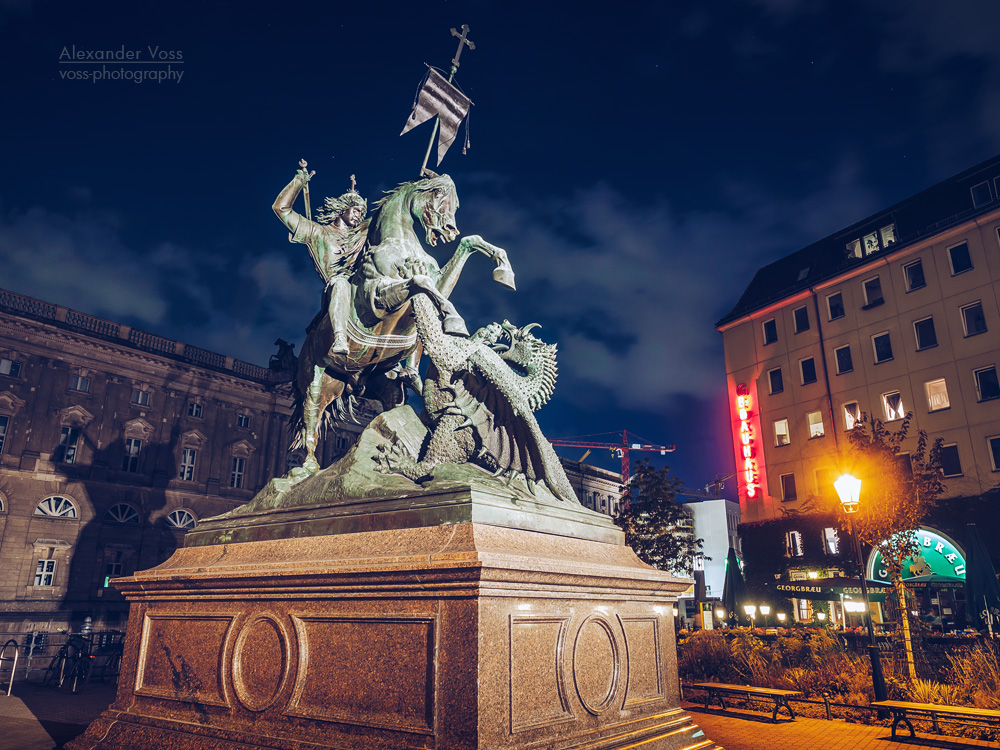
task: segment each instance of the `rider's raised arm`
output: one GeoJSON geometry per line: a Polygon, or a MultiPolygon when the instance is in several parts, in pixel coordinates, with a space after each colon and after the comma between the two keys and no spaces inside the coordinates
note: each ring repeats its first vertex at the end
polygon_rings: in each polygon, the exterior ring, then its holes
{"type": "Polygon", "coordinates": [[[272,206],[275,213],[293,234],[297,231],[300,223],[307,220],[293,209],[293,204],[308,180],[303,176],[304,172],[300,170],[292,180],[277,196],[272,206]]]}

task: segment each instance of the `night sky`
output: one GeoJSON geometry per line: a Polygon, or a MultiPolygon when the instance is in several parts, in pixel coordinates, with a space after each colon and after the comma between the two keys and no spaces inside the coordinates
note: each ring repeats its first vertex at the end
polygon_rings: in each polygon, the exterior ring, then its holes
{"type": "MultiPolygon", "coordinates": [[[[459,186],[458,228],[506,248],[518,277],[516,293],[494,284],[486,258],[472,257],[452,298],[472,330],[494,320],[541,323],[540,338],[559,344],[560,378],[553,400],[537,414],[549,438],[585,435],[613,443],[622,427],[649,441],[679,446],[665,461],[693,489],[733,470],[722,347],[713,323],[732,308],[755,269],[1000,152],[1000,3],[934,0],[563,3],[494,1],[325,3],[61,2],[0,0],[0,258],[0,286],[264,365],[278,336],[300,344],[304,327],[318,308],[321,286],[303,245],[292,245],[269,207],[304,156],[315,170],[312,204],[345,191],[351,173],[370,202],[395,184],[417,177],[431,126],[399,137],[427,62],[446,70],[458,44],[448,30],[468,23],[476,50],[463,52],[457,82],[473,101],[470,153],[453,148],[441,166],[459,186]],[[169,65],[60,64],[60,53],[77,49],[166,53],[169,65]],[[169,71],[175,77],[164,81],[71,80],[69,72],[102,68],[169,71]]],[[[603,450],[588,460],[614,470],[619,463],[603,450]]],[[[559,450],[577,459],[582,449],[559,450]]]]}

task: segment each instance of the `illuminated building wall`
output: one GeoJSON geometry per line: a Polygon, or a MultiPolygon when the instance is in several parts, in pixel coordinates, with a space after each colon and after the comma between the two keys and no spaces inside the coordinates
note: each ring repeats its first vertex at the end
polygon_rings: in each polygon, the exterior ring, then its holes
{"type": "Polygon", "coordinates": [[[820,496],[836,496],[831,483],[843,467],[841,459],[848,447],[845,434],[861,412],[876,414],[893,430],[906,412],[913,412],[911,435],[922,429],[945,443],[947,497],[971,497],[984,492],[1000,483],[1000,202],[1000,157],[994,158],[759,270],[732,311],[716,325],[723,338],[743,524],[778,518],[820,496]],[[748,483],[740,400],[748,400],[748,426],[759,490],[748,483]]]}

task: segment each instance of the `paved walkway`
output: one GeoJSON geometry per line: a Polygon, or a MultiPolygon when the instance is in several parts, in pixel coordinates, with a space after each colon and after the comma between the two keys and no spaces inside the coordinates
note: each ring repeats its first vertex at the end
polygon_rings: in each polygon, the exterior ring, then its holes
{"type": "Polygon", "coordinates": [[[918,724],[916,739],[910,739],[908,730],[903,726],[899,726],[897,736],[901,741],[892,741],[889,726],[874,726],[800,717],[793,721],[780,717],[777,724],[772,723],[769,708],[767,713],[737,710],[704,709],[702,704],[684,702],[684,706],[709,738],[727,750],[782,750],[786,748],[798,750],[927,750],[931,748],[942,750],[969,750],[973,748],[1000,748],[1000,743],[949,737],[922,732],[918,724]]]}
{"type": "MultiPolygon", "coordinates": [[[[945,737],[919,731],[916,740],[908,739],[908,731],[901,727],[901,742],[892,742],[889,728],[799,717],[795,722],[781,719],[776,725],[770,721],[770,713],[736,710],[704,709],[703,705],[688,702],[684,705],[709,738],[728,750],[842,750],[970,750],[974,748],[1000,748],[1000,743],[945,737]]],[[[114,700],[115,689],[113,685],[89,684],[78,695],[30,682],[15,683],[12,696],[8,697],[0,693],[0,750],[58,750],[67,742],[82,733],[86,726],[114,700]]]]}
{"type": "Polygon", "coordinates": [[[0,691],[0,747],[4,750],[58,750],[65,743],[79,735],[114,699],[115,685],[89,684],[80,692],[75,695],[67,691],[43,686],[37,683],[20,681],[14,684],[11,697],[0,691]]]}

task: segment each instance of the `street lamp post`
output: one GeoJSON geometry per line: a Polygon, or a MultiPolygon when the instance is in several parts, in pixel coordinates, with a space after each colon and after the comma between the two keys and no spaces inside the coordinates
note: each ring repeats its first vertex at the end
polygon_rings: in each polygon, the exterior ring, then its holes
{"type": "Polygon", "coordinates": [[[755,616],[757,608],[756,605],[748,604],[743,607],[745,612],[751,620],[751,629],[754,629],[755,625],[755,616]]]}
{"type": "Polygon", "coordinates": [[[767,628],[768,622],[767,618],[770,613],[771,609],[772,608],[768,605],[765,604],[760,606],[759,611],[764,616],[765,620],[765,629],[767,628]]]}
{"type": "Polygon", "coordinates": [[[871,604],[867,584],[865,567],[862,558],[859,540],[855,528],[854,517],[859,505],[861,480],[848,474],[844,474],[836,480],[834,484],[845,513],[848,517],[857,565],[860,571],[860,578],[865,610],[865,619],[870,642],[868,647],[871,663],[874,694],[877,701],[887,700],[887,693],[871,615],[871,604]]]}

